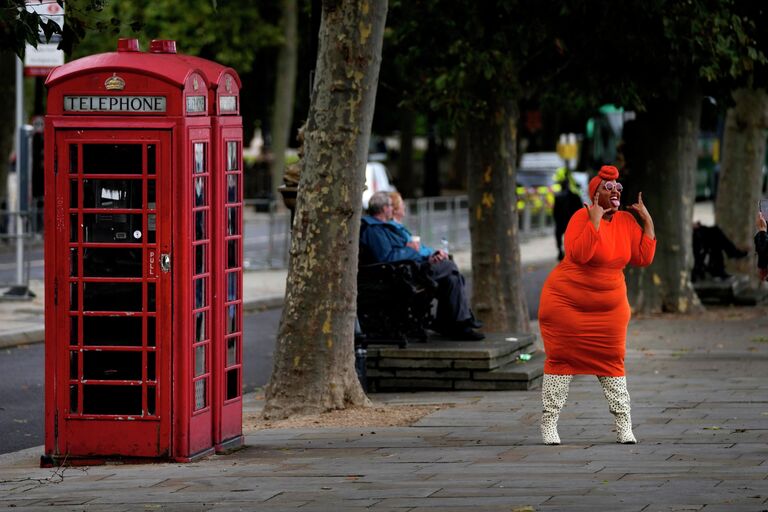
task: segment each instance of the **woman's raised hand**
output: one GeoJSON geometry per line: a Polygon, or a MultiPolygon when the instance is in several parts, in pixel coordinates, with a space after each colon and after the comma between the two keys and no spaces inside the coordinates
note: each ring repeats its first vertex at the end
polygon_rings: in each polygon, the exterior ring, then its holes
{"type": "Polygon", "coordinates": [[[644,222],[650,219],[650,214],[644,204],[642,197],[642,192],[638,192],[638,199],[636,203],[627,206],[627,209],[635,211],[638,215],[644,222]]]}
{"type": "Polygon", "coordinates": [[[756,221],[756,226],[759,232],[760,231],[768,231],[768,224],[767,219],[765,219],[762,213],[763,212],[758,211],[756,221]]]}
{"type": "Polygon", "coordinates": [[[600,221],[605,213],[605,209],[599,205],[598,201],[599,197],[599,193],[596,193],[594,197],[591,205],[583,204],[587,208],[590,219],[595,228],[595,229],[599,229],[600,221]]]}
{"type": "Polygon", "coordinates": [[[652,239],[655,239],[655,231],[653,221],[651,216],[644,204],[642,197],[642,192],[638,192],[638,202],[628,206],[627,209],[635,211],[641,219],[643,226],[643,231],[646,236],[652,239]]]}

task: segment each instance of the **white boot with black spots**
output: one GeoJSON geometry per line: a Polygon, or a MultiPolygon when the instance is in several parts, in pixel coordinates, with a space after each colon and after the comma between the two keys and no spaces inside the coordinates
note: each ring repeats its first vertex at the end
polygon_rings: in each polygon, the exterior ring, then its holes
{"type": "Polygon", "coordinates": [[[557,427],[560,411],[566,402],[568,395],[570,383],[573,377],[572,375],[562,375],[544,374],[542,385],[542,394],[543,412],[541,420],[541,432],[544,445],[559,445],[561,442],[557,431],[557,427]]]}
{"type": "Polygon", "coordinates": [[[614,415],[617,433],[617,442],[624,444],[635,444],[637,441],[632,431],[630,399],[625,376],[620,377],[598,377],[609,405],[610,412],[614,415]]]}

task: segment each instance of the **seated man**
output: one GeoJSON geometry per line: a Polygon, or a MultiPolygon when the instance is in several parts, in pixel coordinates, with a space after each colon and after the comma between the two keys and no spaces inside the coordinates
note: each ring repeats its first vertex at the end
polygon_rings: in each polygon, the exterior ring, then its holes
{"type": "Polygon", "coordinates": [[[692,281],[695,282],[700,279],[704,279],[708,273],[712,278],[727,279],[731,277],[725,270],[724,253],[730,258],[740,259],[748,255],[747,251],[739,249],[723,232],[718,226],[705,226],[698,222],[694,222],[692,240],[693,244],[694,266],[692,273],[692,281]]]}
{"type": "Polygon", "coordinates": [[[484,335],[473,329],[479,325],[474,319],[466,297],[464,279],[455,264],[444,251],[438,250],[427,256],[420,254],[416,243],[406,239],[400,230],[389,222],[392,218],[392,202],[388,192],[376,192],[369,200],[368,215],[363,217],[361,221],[360,250],[360,262],[365,264],[403,260],[411,260],[427,265],[431,278],[438,283],[437,299],[438,303],[436,330],[455,340],[475,341],[484,339],[484,335]]]}

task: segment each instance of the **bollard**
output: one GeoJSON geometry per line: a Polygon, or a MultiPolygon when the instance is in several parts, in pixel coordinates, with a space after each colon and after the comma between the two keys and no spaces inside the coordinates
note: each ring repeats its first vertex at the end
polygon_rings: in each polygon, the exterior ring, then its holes
{"type": "Polygon", "coordinates": [[[367,392],[366,364],[367,356],[367,352],[366,348],[362,346],[357,346],[355,352],[355,369],[363,391],[367,392]]]}

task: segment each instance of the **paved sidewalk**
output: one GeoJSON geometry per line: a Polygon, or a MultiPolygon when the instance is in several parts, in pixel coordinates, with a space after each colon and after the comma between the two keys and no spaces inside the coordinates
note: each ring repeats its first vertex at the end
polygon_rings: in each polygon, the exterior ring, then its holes
{"type": "MultiPolygon", "coordinates": [[[[213,456],[191,464],[106,465],[86,468],[38,469],[41,446],[0,456],[0,507],[30,510],[101,511],[153,510],[194,511],[212,510],[401,511],[645,511],[767,511],[768,503],[768,306],[741,308],[712,308],[702,315],[661,315],[635,318],[630,324],[627,363],[637,445],[616,445],[610,414],[596,378],[576,377],[560,423],[561,447],[542,446],[539,436],[540,391],[373,394],[374,403],[411,403],[452,404],[407,427],[313,428],[246,431],[246,448],[226,456],[213,456]]],[[[280,292],[280,278],[272,273],[251,286],[280,292]]],[[[258,414],[261,405],[254,394],[246,395],[246,414],[258,414]]],[[[550,238],[542,239],[536,257],[554,257],[550,238]]],[[[536,261],[523,250],[523,263],[536,261]]]]}
{"type": "MultiPolygon", "coordinates": [[[[215,456],[190,464],[111,465],[53,470],[37,468],[41,447],[0,457],[0,506],[28,510],[106,511],[147,510],[201,511],[206,510],[411,511],[714,511],[731,512],[768,510],[768,307],[715,309],[698,316],[654,316],[634,319],[629,329],[628,372],[637,445],[616,445],[610,414],[596,379],[577,376],[560,422],[561,447],[541,446],[538,433],[539,391],[427,393],[372,396],[376,403],[454,403],[408,427],[281,429],[246,432],[246,448],[227,456],[215,456]]],[[[257,413],[260,405],[251,393],[247,398],[246,413],[257,413]]]]}

